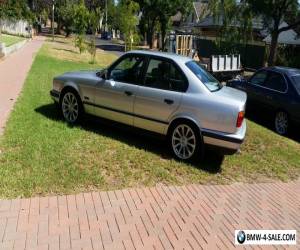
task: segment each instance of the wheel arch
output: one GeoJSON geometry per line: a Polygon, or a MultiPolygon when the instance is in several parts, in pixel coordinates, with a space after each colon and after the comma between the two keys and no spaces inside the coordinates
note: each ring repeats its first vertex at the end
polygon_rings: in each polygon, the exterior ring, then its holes
{"type": "Polygon", "coordinates": [[[201,138],[202,138],[201,126],[200,125],[196,120],[196,119],[193,118],[188,116],[177,116],[179,117],[174,117],[171,121],[167,129],[166,134],[168,137],[174,125],[175,124],[181,121],[182,122],[187,122],[191,123],[196,127],[201,138]]]}
{"type": "Polygon", "coordinates": [[[59,103],[61,103],[61,100],[64,93],[66,93],[66,91],[70,90],[75,92],[80,98],[80,99],[82,103],[82,100],[79,89],[77,85],[71,82],[67,82],[62,89],[60,95],[59,103]]]}

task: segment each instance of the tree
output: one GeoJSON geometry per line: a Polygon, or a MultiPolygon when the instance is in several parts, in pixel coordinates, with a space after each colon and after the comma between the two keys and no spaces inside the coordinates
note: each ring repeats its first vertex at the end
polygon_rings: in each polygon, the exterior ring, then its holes
{"type": "Polygon", "coordinates": [[[137,14],[139,10],[139,5],[135,2],[131,0],[121,0],[118,4],[117,9],[118,13],[119,13],[117,21],[120,31],[124,34],[125,38],[125,50],[127,49],[126,45],[129,44],[130,48],[131,50],[132,48],[133,42],[138,40],[138,36],[136,30],[137,25],[138,23],[138,19],[137,14]]]}
{"type": "Polygon", "coordinates": [[[88,27],[89,21],[89,14],[88,10],[85,5],[83,0],[81,0],[80,3],[74,6],[74,17],[73,15],[74,28],[76,35],[75,42],[75,46],[79,48],[80,53],[82,53],[85,49],[85,43],[84,45],[85,40],[84,36],[88,27]]]}
{"type": "Polygon", "coordinates": [[[192,0],[134,0],[140,5],[142,13],[142,18],[140,24],[141,30],[147,32],[147,40],[151,49],[153,46],[153,42],[154,34],[158,26],[160,28],[162,35],[162,50],[165,46],[165,40],[167,31],[169,27],[170,22],[170,18],[178,12],[180,12],[184,17],[188,13],[192,6],[192,0]]]}
{"type": "Polygon", "coordinates": [[[300,19],[297,20],[297,14],[299,17],[299,4],[298,0],[246,0],[246,2],[253,12],[257,15],[262,16],[265,25],[271,35],[271,42],[269,55],[268,60],[268,65],[274,65],[277,55],[278,39],[279,35],[283,32],[300,26],[300,19]],[[289,24],[285,27],[279,27],[283,21],[287,21],[289,24]]]}
{"type": "Polygon", "coordinates": [[[218,35],[216,41],[216,43],[221,53],[236,53],[236,44],[247,44],[248,40],[252,39],[252,19],[253,21],[252,13],[246,5],[244,1],[237,2],[236,0],[211,0],[209,3],[209,11],[213,14],[215,23],[220,25],[221,27],[218,31],[218,35]]]}

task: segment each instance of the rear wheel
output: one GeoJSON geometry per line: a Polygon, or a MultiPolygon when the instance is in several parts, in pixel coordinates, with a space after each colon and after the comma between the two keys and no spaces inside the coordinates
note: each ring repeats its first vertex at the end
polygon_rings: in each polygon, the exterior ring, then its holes
{"type": "Polygon", "coordinates": [[[288,132],[289,125],[289,121],[288,114],[284,111],[278,111],[275,116],[275,129],[278,134],[282,135],[286,135],[288,132]]]}
{"type": "Polygon", "coordinates": [[[76,92],[71,90],[67,90],[63,95],[63,96],[61,100],[61,110],[64,118],[68,123],[73,124],[77,123],[81,119],[83,111],[81,102],[80,98],[76,92]]]}
{"type": "Polygon", "coordinates": [[[185,161],[190,161],[202,156],[202,151],[203,147],[202,142],[199,131],[196,126],[191,123],[187,122],[178,122],[172,126],[169,136],[169,142],[172,152],[177,159],[185,161]]]}

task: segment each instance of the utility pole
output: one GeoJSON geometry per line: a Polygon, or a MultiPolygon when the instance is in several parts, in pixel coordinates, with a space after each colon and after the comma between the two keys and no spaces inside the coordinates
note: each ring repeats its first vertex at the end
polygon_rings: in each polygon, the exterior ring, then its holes
{"type": "Polygon", "coordinates": [[[108,7],[107,4],[107,0],[105,2],[105,17],[106,15],[105,20],[105,32],[108,32],[107,19],[107,12],[108,14],[107,7],[108,7]]]}
{"type": "Polygon", "coordinates": [[[54,14],[55,4],[55,0],[53,0],[52,4],[53,2],[52,9],[52,41],[54,41],[54,14]]]}

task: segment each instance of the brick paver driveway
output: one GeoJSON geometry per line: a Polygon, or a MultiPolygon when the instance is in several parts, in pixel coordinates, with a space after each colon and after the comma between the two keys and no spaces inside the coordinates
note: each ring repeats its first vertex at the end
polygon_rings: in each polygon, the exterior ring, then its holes
{"type": "Polygon", "coordinates": [[[37,197],[28,199],[0,200],[0,249],[116,249],[227,249],[234,248],[234,229],[296,229],[299,234],[300,226],[300,181],[286,184],[282,183],[258,184],[237,184],[226,186],[208,186],[194,185],[179,187],[172,187],[160,186],[151,188],[129,189],[116,191],[84,193],[75,195],[44,197],[37,197]]]}

